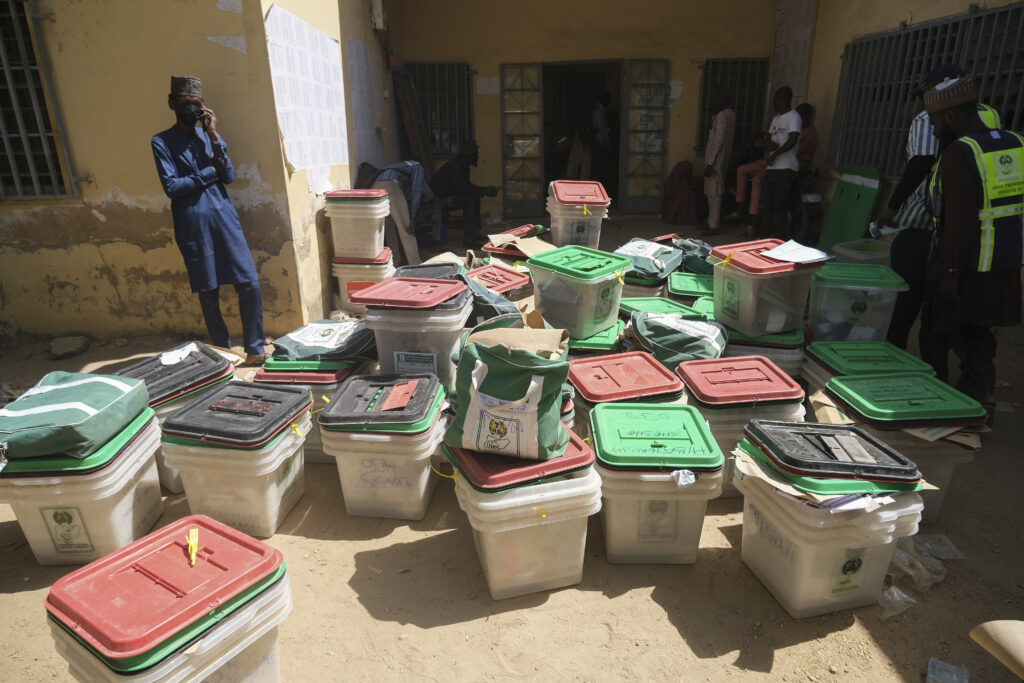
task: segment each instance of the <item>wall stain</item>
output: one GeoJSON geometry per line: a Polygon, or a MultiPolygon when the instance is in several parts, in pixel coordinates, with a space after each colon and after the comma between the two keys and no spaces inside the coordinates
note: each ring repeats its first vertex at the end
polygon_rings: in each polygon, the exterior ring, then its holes
{"type": "MultiPolygon", "coordinates": [[[[103,201],[5,210],[0,216],[0,243],[4,248],[23,253],[29,253],[48,248],[69,249],[82,244],[103,244],[122,241],[137,245],[145,251],[163,248],[174,242],[172,216],[169,206],[163,209],[151,210],[114,201],[103,201]]],[[[237,210],[250,248],[276,256],[291,238],[288,223],[281,217],[278,205],[269,200],[252,206],[238,206],[237,210]]]]}

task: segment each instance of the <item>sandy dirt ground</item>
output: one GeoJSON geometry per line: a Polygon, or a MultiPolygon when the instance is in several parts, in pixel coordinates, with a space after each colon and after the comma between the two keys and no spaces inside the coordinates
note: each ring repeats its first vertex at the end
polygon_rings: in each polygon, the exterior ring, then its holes
{"type": "MultiPolygon", "coordinates": [[[[708,505],[697,562],[691,566],[627,566],[607,563],[600,516],[590,517],[582,584],[568,588],[501,601],[492,601],[473,545],[472,529],[457,503],[450,480],[441,481],[424,520],[412,523],[347,516],[334,465],[307,465],[304,496],[269,543],[283,551],[293,587],[294,610],[279,628],[282,672],[285,681],[356,680],[619,680],[922,681],[930,656],[967,668],[973,681],[1012,681],[1014,677],[968,638],[969,629],[989,619],[1024,619],[1024,527],[1020,491],[1024,476],[1020,445],[1024,436],[1024,334],[1017,329],[1000,331],[1000,415],[975,462],[960,467],[938,524],[922,527],[922,533],[944,533],[967,559],[947,562],[948,577],[921,597],[909,611],[885,621],[878,605],[798,621],[791,618],[741,561],[742,499],[719,499],[708,505]]],[[[0,504],[0,632],[7,634],[2,681],[69,680],[64,661],[54,651],[42,603],[51,584],[73,568],[37,565],[9,506],[0,504]]],[[[48,360],[46,341],[25,341],[0,348],[0,381],[23,390],[52,369],[108,371],[127,356],[160,352],[182,340],[174,337],[151,336],[95,343],[85,355],[62,361],[48,360]]],[[[168,495],[160,526],[189,513],[186,499],[168,495]]]]}

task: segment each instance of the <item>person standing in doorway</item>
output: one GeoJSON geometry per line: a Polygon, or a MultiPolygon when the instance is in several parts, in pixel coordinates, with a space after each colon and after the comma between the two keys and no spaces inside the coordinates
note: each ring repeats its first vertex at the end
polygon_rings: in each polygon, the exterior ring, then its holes
{"type": "Polygon", "coordinates": [[[261,291],[255,266],[236,210],[224,187],[234,181],[234,168],[227,154],[227,146],[217,130],[217,118],[213,111],[204,105],[201,81],[193,76],[172,77],[168,105],[177,118],[174,126],[154,136],[151,143],[159,179],[166,195],[170,198],[176,243],[184,259],[192,291],[197,293],[208,333],[214,345],[230,349],[231,339],[219,306],[219,286],[232,284],[238,295],[247,365],[263,364],[265,356],[261,291]]]}
{"type": "Polygon", "coordinates": [[[776,114],[772,120],[766,144],[767,155],[765,159],[767,163],[765,179],[764,207],[761,214],[762,226],[761,231],[747,230],[748,236],[753,236],[755,232],[774,237],[780,236],[784,229],[789,195],[796,177],[799,166],[797,155],[797,147],[802,126],[800,115],[792,109],[792,89],[784,85],[775,92],[772,102],[776,114]]]}
{"type": "Polygon", "coordinates": [[[1021,321],[1021,268],[1024,263],[1024,137],[1002,129],[990,129],[978,114],[978,83],[970,76],[944,81],[925,94],[924,103],[939,144],[940,155],[929,181],[928,192],[937,238],[926,272],[919,343],[923,360],[931,364],[940,380],[948,381],[948,353],[956,336],[964,348],[956,388],[985,405],[991,417],[994,407],[996,339],[991,327],[1018,325],[1021,321]]]}
{"type": "Polygon", "coordinates": [[[735,130],[735,113],[730,105],[728,89],[718,88],[711,94],[710,103],[714,115],[705,150],[705,179],[704,188],[709,210],[706,234],[712,234],[718,231],[720,224],[722,196],[725,189],[725,176],[731,156],[735,130]]]}

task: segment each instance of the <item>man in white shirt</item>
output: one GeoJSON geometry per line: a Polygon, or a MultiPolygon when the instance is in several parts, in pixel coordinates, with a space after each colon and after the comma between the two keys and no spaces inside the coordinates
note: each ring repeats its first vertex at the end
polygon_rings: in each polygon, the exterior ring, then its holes
{"type": "Polygon", "coordinates": [[[789,195],[796,178],[799,165],[797,149],[802,123],[800,115],[792,109],[792,89],[784,85],[775,92],[772,102],[776,115],[772,120],[766,144],[767,173],[765,179],[764,204],[761,215],[762,219],[761,228],[758,232],[760,236],[781,237],[786,224],[786,215],[789,195]]]}

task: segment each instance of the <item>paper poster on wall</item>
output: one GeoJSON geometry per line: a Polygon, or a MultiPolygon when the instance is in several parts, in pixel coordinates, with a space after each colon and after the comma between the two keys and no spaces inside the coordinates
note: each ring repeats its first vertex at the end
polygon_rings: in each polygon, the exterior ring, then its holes
{"type": "MultiPolygon", "coordinates": [[[[341,54],[339,42],[288,11],[274,5],[268,12],[265,19],[271,75],[279,128],[283,139],[287,162],[294,169],[321,168],[348,163],[349,159],[341,54]]],[[[319,178],[316,189],[311,179],[311,189],[319,192],[323,176],[322,170],[311,174],[319,178]]]]}
{"type": "Polygon", "coordinates": [[[346,51],[349,80],[349,87],[353,116],[354,146],[353,155],[357,161],[369,163],[379,168],[383,166],[383,151],[381,142],[376,133],[374,119],[376,97],[374,93],[370,61],[374,60],[365,44],[354,38],[348,38],[346,51]]]}

